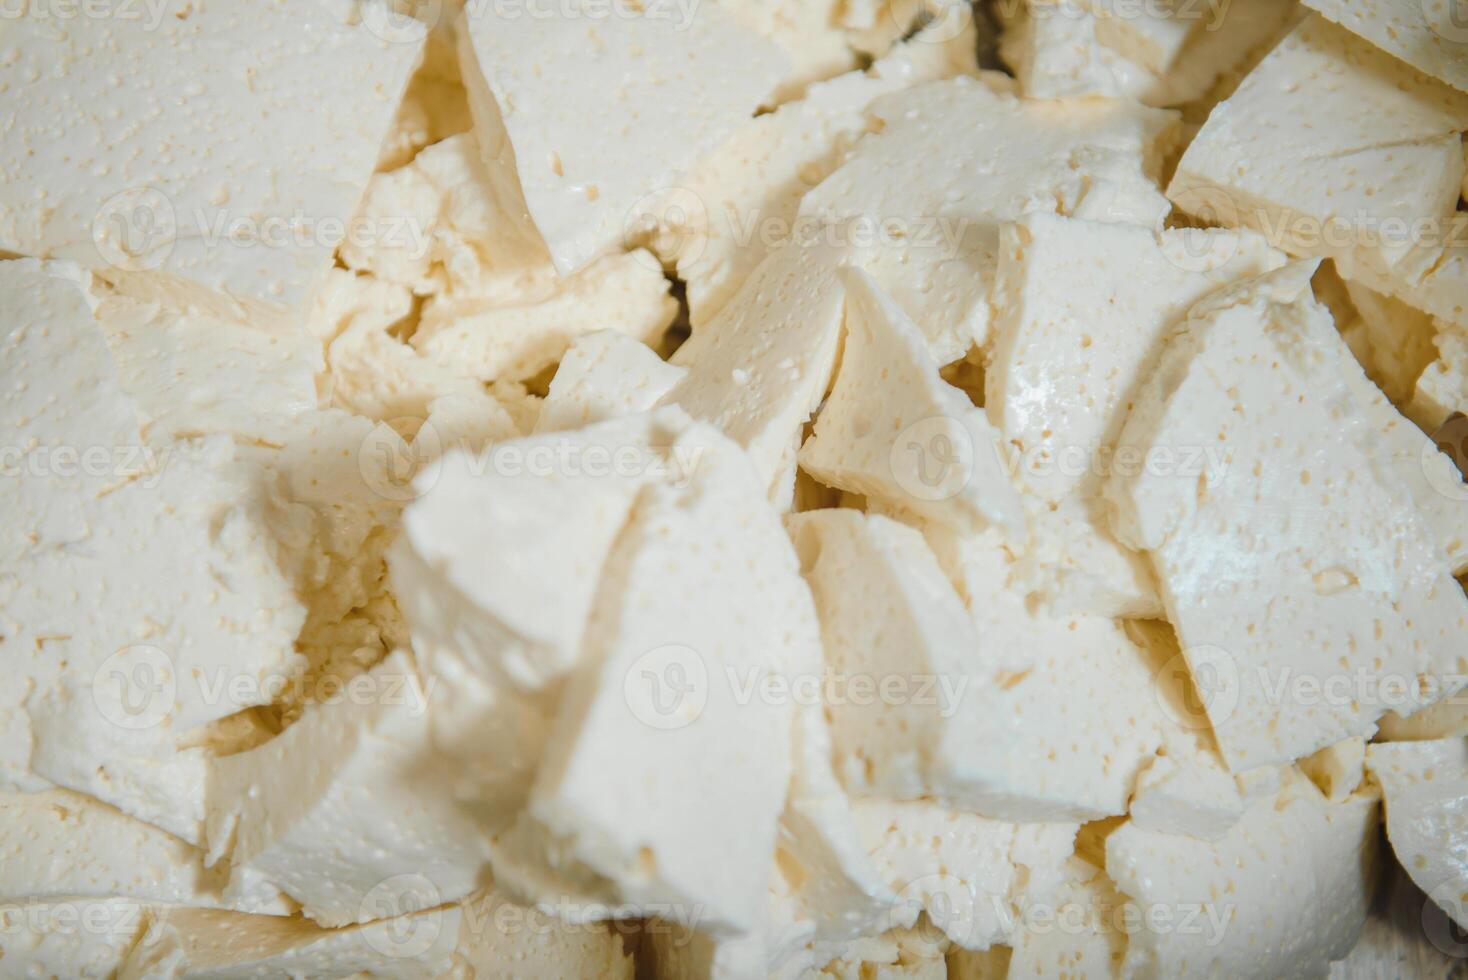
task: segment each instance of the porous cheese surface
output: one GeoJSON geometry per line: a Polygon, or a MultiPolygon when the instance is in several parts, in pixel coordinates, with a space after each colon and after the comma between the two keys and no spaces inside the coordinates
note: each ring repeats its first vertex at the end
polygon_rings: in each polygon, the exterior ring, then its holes
{"type": "Polygon", "coordinates": [[[1463,58],[1468,49],[1468,35],[1459,15],[1450,4],[1429,2],[1418,3],[1407,0],[1304,0],[1306,6],[1422,72],[1463,91],[1468,91],[1468,65],[1463,58]]]}
{"type": "Polygon", "coordinates": [[[47,17],[44,10],[8,19],[5,42],[10,55],[0,60],[0,88],[14,108],[0,162],[0,251],[78,261],[86,266],[166,273],[203,287],[300,314],[308,306],[353,215],[424,42],[426,29],[408,22],[385,31],[386,8],[376,0],[312,3],[299,10],[269,0],[233,4],[140,8],[110,16],[47,17]]]}

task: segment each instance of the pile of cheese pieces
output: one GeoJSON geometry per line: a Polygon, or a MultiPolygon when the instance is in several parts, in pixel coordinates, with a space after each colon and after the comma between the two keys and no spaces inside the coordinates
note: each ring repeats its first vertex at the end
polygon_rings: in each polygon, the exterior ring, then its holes
{"type": "Polygon", "coordinates": [[[424,24],[371,0],[164,2],[159,19],[60,17],[47,5],[0,26],[0,381],[0,668],[0,975],[21,977],[632,977],[670,977],[1308,976],[1351,951],[1372,896],[1380,811],[1405,871],[1464,926],[1468,714],[1455,694],[1468,666],[1468,489],[1426,435],[1468,407],[1468,248],[1443,236],[1380,241],[1384,223],[1461,226],[1468,57],[1405,5],[1363,0],[1237,0],[1208,24],[1199,5],[1033,0],[993,26],[965,5],[877,0],[730,0],[693,7],[566,0],[550,18],[487,4],[423,4],[424,24]],[[1412,679],[1415,704],[1323,684],[1365,675],[1412,679]],[[685,283],[691,337],[680,338],[667,270],[685,283]],[[975,52],[997,44],[1013,75],[979,69],[975,52]]]}

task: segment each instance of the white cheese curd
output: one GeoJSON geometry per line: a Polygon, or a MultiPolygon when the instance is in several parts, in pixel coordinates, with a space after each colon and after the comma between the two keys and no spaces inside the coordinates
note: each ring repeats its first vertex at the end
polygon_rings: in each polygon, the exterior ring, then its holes
{"type": "Polygon", "coordinates": [[[7,21],[0,87],[13,107],[11,136],[0,153],[0,249],[137,273],[157,271],[267,307],[303,314],[344,236],[422,48],[426,29],[407,23],[384,38],[380,0],[308,4],[299,10],[266,0],[178,9],[146,5],[109,16],[49,16],[44,6],[7,21]]]}
{"type": "Polygon", "coordinates": [[[1381,972],[1383,925],[1373,894],[1393,859],[1425,894],[1408,908],[1427,970],[1467,924],[1468,686],[1468,99],[1460,27],[1440,1],[1130,0],[328,0],[83,4],[31,0],[0,23],[0,672],[0,977],[747,980],[1298,977],[1381,972]]]}

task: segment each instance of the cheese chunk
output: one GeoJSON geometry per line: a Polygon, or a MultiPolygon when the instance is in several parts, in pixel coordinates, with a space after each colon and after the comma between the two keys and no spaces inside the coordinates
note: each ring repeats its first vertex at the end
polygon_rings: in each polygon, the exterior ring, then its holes
{"type": "Polygon", "coordinates": [[[766,100],[786,70],[785,58],[773,45],[709,6],[690,18],[670,18],[668,10],[595,10],[583,0],[571,0],[563,15],[550,19],[524,16],[497,17],[495,10],[469,7],[458,25],[461,60],[477,135],[510,213],[533,225],[563,275],[620,246],[633,205],[670,187],[766,100]],[[603,125],[610,118],[625,122],[610,138],[603,125]]]}
{"type": "Polygon", "coordinates": [[[687,368],[665,363],[649,346],[615,331],[603,330],[585,335],[573,343],[560,363],[535,427],[538,433],[570,430],[651,410],[687,373],[687,368]]]}
{"type": "Polygon", "coordinates": [[[1007,972],[998,974],[1013,980],[1067,976],[1101,979],[1118,976],[1128,939],[1122,918],[1124,901],[1104,872],[1077,856],[1066,861],[1064,880],[1053,901],[1019,907],[1007,972]]]}
{"type": "Polygon", "coordinates": [[[599,258],[570,279],[551,281],[542,293],[529,293],[507,301],[470,299],[464,302],[436,302],[427,306],[411,345],[433,362],[455,372],[482,381],[521,381],[557,363],[577,337],[599,329],[614,329],[648,345],[656,345],[677,316],[678,304],[669,294],[669,286],[657,261],[644,250],[599,258]]]}
{"type": "Polygon", "coordinates": [[[1464,871],[1468,853],[1468,828],[1462,814],[1461,801],[1468,788],[1468,744],[1461,736],[1441,740],[1369,745],[1365,764],[1379,784],[1384,798],[1388,839],[1400,865],[1427,897],[1437,904],[1459,927],[1468,928],[1468,874],[1464,871]]]}
{"type": "Polygon", "coordinates": [[[1424,369],[1417,379],[1412,399],[1406,409],[1407,414],[1431,433],[1446,435],[1449,443],[1457,442],[1456,456],[1461,459],[1464,452],[1459,429],[1447,421],[1455,413],[1468,414],[1468,329],[1440,323],[1434,342],[1436,356],[1424,369]]]}
{"type": "Polygon", "coordinates": [[[602,878],[610,900],[637,905],[657,902],[702,909],[701,927],[721,935],[754,929],[766,889],[779,816],[789,786],[795,717],[790,701],[767,694],[767,684],[819,659],[819,633],[814,608],[799,576],[798,563],[775,513],[765,502],[761,480],[737,448],[704,425],[682,434],[674,445],[705,450],[687,489],[648,486],[606,566],[605,580],[587,627],[587,664],[571,681],[527,810],[572,857],[602,878]]]}
{"type": "MultiPolygon", "coordinates": [[[[1205,28],[1196,11],[1182,4],[1166,3],[1139,11],[1117,0],[1081,0],[1082,5],[1097,17],[1096,32],[1098,40],[1124,57],[1155,73],[1167,72],[1178,59],[1191,37],[1205,28]]],[[[1207,24],[1205,29],[1216,30],[1220,23],[1207,24]]]]}
{"type": "Polygon", "coordinates": [[[160,909],[118,973],[118,980],[205,978],[212,980],[243,977],[303,977],[344,978],[364,975],[399,980],[437,976],[449,967],[461,927],[462,915],[458,905],[424,910],[416,902],[432,896],[415,881],[399,891],[383,888],[377,900],[390,909],[389,917],[358,926],[328,931],[299,918],[266,917],[199,909],[160,909]]]}
{"type": "Polygon", "coordinates": [[[141,903],[229,909],[271,915],[289,915],[294,908],[291,902],[268,884],[247,878],[231,887],[229,867],[204,868],[204,853],[162,830],[129,817],[86,796],[59,790],[40,793],[0,795],[0,852],[6,856],[0,868],[0,901],[61,898],[129,898],[141,903]]]}
{"type": "Polygon", "coordinates": [[[845,0],[717,0],[719,7],[744,26],[767,38],[778,46],[790,63],[773,94],[774,101],[784,104],[796,101],[809,94],[809,87],[856,67],[857,55],[838,17],[845,0]]]}
{"type": "Polygon", "coordinates": [[[1193,309],[1186,324],[1171,337],[1158,370],[1138,394],[1119,444],[1142,457],[1224,446],[1223,465],[1210,474],[1180,478],[1145,466],[1135,475],[1115,474],[1105,490],[1115,509],[1112,526],[1124,543],[1150,552],[1162,585],[1164,601],[1196,680],[1210,688],[1204,703],[1228,765],[1235,771],[1292,760],[1353,735],[1371,733],[1373,722],[1393,704],[1383,703],[1383,678],[1441,678],[1435,696],[1447,696],[1461,683],[1462,657],[1456,638],[1468,622],[1468,600],[1451,576],[1430,524],[1388,458],[1362,451],[1374,436],[1372,418],[1340,367],[1350,359],[1325,310],[1307,296],[1312,265],[1300,263],[1217,293],[1193,309]],[[1348,685],[1354,671],[1379,681],[1366,691],[1348,685]],[[1352,697],[1322,694],[1346,682],[1352,697]]]}
{"type": "Polygon", "coordinates": [[[1171,114],[1122,102],[1025,102],[991,88],[987,79],[959,78],[925,84],[884,97],[868,107],[876,130],[853,147],[845,162],[802,200],[800,215],[828,225],[852,219],[879,243],[863,264],[920,328],[936,361],[945,365],[985,342],[989,331],[989,295],[995,267],[998,224],[1035,209],[1153,226],[1169,211],[1152,179],[1175,122],[1171,114]],[[922,181],[894,181],[891,176],[921,167],[922,181]],[[953,118],[972,119],[973,125],[954,131],[953,118]]]}
{"type": "Polygon", "coordinates": [[[260,748],[216,760],[211,773],[208,837],[211,859],[227,858],[236,870],[257,873],[297,901],[310,919],[329,927],[373,920],[398,912],[381,910],[373,898],[385,887],[421,888],[430,900],[417,907],[429,907],[457,900],[474,891],[487,861],[487,840],[473,818],[458,807],[452,796],[452,767],[436,754],[430,738],[431,699],[411,659],[400,651],[351,683],[334,702],[311,706],[295,724],[260,748]]]}
{"type": "Polygon", "coordinates": [[[1432,317],[1390,296],[1384,295],[1358,283],[1346,283],[1346,289],[1356,317],[1351,321],[1337,324],[1365,370],[1395,405],[1406,406],[1412,399],[1418,379],[1437,354],[1434,341],[1438,328],[1432,317]]]}
{"type": "Polygon", "coordinates": [[[1451,4],[1423,3],[1405,0],[1305,0],[1305,5],[1424,73],[1463,91],[1468,91],[1468,65],[1465,61],[1465,28],[1451,4]]]}
{"type": "MultiPolygon", "coordinates": [[[[1468,127],[1468,97],[1418,73],[1338,27],[1312,15],[1291,32],[1210,117],[1177,166],[1167,196],[1184,211],[1211,222],[1261,231],[1274,245],[1298,255],[1358,256],[1391,269],[1420,237],[1440,247],[1459,197],[1464,165],[1461,132],[1468,127]]],[[[1347,279],[1360,275],[1343,266],[1347,279]]]]}
{"type": "Polygon", "coordinates": [[[372,25],[385,14],[374,1],[317,5],[299,11],[259,0],[192,11],[188,17],[149,16],[75,17],[60,26],[36,12],[10,21],[6,41],[17,54],[0,64],[0,90],[10,93],[16,112],[0,164],[0,250],[138,271],[152,270],[301,316],[327,270],[376,161],[410,74],[420,59],[426,28],[405,23],[387,41],[372,25]]]}
{"type": "Polygon", "coordinates": [[[1357,794],[1338,804],[1328,803],[1308,780],[1293,773],[1278,794],[1253,803],[1237,826],[1217,843],[1164,834],[1124,824],[1105,839],[1105,869],[1121,894],[1141,908],[1143,926],[1130,932],[1121,975],[1145,977],[1195,977],[1256,975],[1323,976],[1331,961],[1343,958],[1355,944],[1371,901],[1380,803],[1376,794],[1357,794]]]}
{"type": "Polygon", "coordinates": [[[687,283],[691,321],[698,330],[734,295],[764,257],[788,239],[809,238],[813,230],[798,218],[801,197],[839,165],[842,152],[866,132],[868,121],[864,110],[874,99],[904,87],[954,75],[976,73],[977,40],[971,25],[952,38],[927,36],[944,25],[936,21],[872,66],[868,72],[852,72],[812,86],[803,98],[748,121],[690,174],[676,194],[659,202],[656,214],[647,215],[662,225],[659,248],[675,257],[679,277],[687,283]]]}
{"type": "Polygon", "coordinates": [[[1286,258],[1252,233],[1193,229],[1154,230],[1033,213],[1003,230],[995,292],[994,348],[985,375],[985,406],[1005,442],[1022,454],[1016,477],[1027,489],[1053,502],[1074,493],[1090,495],[1117,464],[1113,450],[1135,391],[1155,367],[1166,336],[1195,302],[1221,286],[1281,267],[1286,258]]]}
{"type": "Polygon", "coordinates": [[[150,908],[131,898],[102,898],[0,904],[0,958],[8,975],[19,977],[66,977],[81,980],[107,980],[115,976],[151,922],[150,908]]]}
{"type": "Polygon", "coordinates": [[[789,466],[792,446],[797,445],[804,426],[825,395],[831,381],[840,341],[846,289],[837,269],[854,258],[852,248],[791,243],[766,257],[733,299],[674,354],[673,363],[688,369],[688,374],[670,390],[663,403],[677,405],[695,418],[709,422],[744,447],[773,496],[789,466]]]}
{"type": "Polygon", "coordinates": [[[1159,618],[1163,612],[1155,575],[1147,557],[1119,543],[1111,533],[1102,512],[1094,500],[1073,496],[1055,503],[1029,496],[1022,498],[1031,536],[1018,560],[1011,585],[1026,592],[1030,600],[1054,616],[1081,614],[1130,619],[1159,618]]]}
{"type": "Polygon", "coordinates": [[[1095,96],[1110,98],[1128,97],[1154,105],[1164,104],[1164,99],[1152,94],[1162,89],[1157,75],[1102,43],[1097,37],[1098,19],[1095,13],[1072,0],[1022,4],[1002,35],[1000,52],[1014,72],[1021,92],[1029,98],[1065,98],[1095,96]]]}
{"type": "Polygon", "coordinates": [[[686,456],[687,470],[673,465],[666,454],[689,420],[674,408],[562,433],[549,433],[497,445],[480,457],[454,452],[419,476],[416,486],[422,495],[403,515],[404,534],[393,561],[413,559],[410,570],[393,570],[394,580],[421,653],[429,661],[441,650],[453,651],[490,679],[531,692],[559,684],[582,660],[586,623],[598,591],[607,557],[625,526],[640,488],[655,480],[686,481],[701,463],[699,455],[686,456]]]}
{"type": "Polygon", "coordinates": [[[1005,466],[997,432],[963,392],[943,381],[915,325],[867,273],[853,269],[845,274],[848,298],[846,343],[836,383],[798,460],[802,468],[827,485],[875,498],[965,531],[993,525],[1015,530],[1024,526],[1020,503],[1005,466]]]}

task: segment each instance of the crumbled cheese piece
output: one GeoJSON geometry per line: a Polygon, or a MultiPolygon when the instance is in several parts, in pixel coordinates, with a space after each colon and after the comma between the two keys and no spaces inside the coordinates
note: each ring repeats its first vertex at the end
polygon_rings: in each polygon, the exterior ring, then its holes
{"type": "Polygon", "coordinates": [[[1013,70],[1023,95],[1032,98],[1129,97],[1152,105],[1166,104],[1156,93],[1162,88],[1156,75],[1100,42],[1097,36],[1097,16],[1073,0],[1056,0],[1052,2],[1023,4],[1001,38],[1000,52],[1013,70]]]}
{"type": "Polygon", "coordinates": [[[43,898],[129,898],[143,903],[231,909],[270,915],[290,915],[293,904],[267,883],[249,879],[231,884],[229,867],[204,868],[204,853],[164,831],[127,816],[86,796],[54,789],[40,794],[0,794],[0,901],[43,898]]]}
{"type": "Polygon", "coordinates": [[[1362,669],[1376,679],[1439,677],[1436,698],[1452,693],[1463,662],[1456,638],[1468,623],[1468,597],[1451,577],[1425,517],[1391,465],[1362,451],[1374,423],[1340,368],[1351,359],[1325,311],[1307,295],[1313,264],[1299,263],[1219,292],[1194,308],[1186,324],[1171,337],[1157,371],[1138,393],[1119,444],[1140,455],[1223,446],[1223,465],[1201,477],[1159,472],[1153,467],[1113,476],[1105,491],[1114,508],[1113,528],[1124,543],[1150,552],[1162,584],[1165,605],[1196,679],[1210,687],[1204,702],[1224,756],[1235,771],[1293,759],[1353,735],[1366,733],[1387,708],[1380,683],[1349,698],[1311,695],[1310,683],[1329,688],[1362,669]]]}
{"type": "Polygon", "coordinates": [[[215,760],[211,773],[207,835],[211,860],[226,858],[237,872],[249,871],[270,882],[299,903],[307,916],[328,928],[398,914],[374,901],[382,883],[405,883],[428,892],[424,908],[458,900],[474,891],[487,865],[488,841],[472,816],[459,808],[452,794],[454,766],[433,752],[429,714],[435,703],[410,657],[400,651],[349,684],[331,702],[309,706],[299,720],[279,736],[253,750],[215,760]]]}
{"type": "Polygon", "coordinates": [[[966,395],[943,380],[917,328],[866,272],[854,269],[845,274],[847,294],[846,341],[836,384],[815,422],[814,434],[798,455],[800,466],[827,485],[892,503],[934,520],[968,531],[992,524],[1013,530],[1024,527],[1020,501],[1006,469],[996,430],[966,395]]]}
{"type": "Polygon", "coordinates": [[[1364,738],[1357,736],[1327,747],[1299,761],[1298,765],[1301,771],[1312,780],[1329,801],[1337,803],[1354,793],[1363,780],[1366,743],[1364,738]]]}
{"type": "Polygon", "coordinates": [[[818,661],[820,641],[815,611],[799,576],[798,562],[776,514],[765,501],[762,480],[737,448],[706,426],[693,426],[673,446],[704,451],[687,488],[649,485],[607,562],[605,580],[587,627],[587,666],[571,678],[527,811],[580,863],[602,878],[616,901],[701,907],[701,927],[716,933],[746,933],[755,927],[766,890],[778,819],[789,786],[795,715],[789,699],[770,694],[768,685],[818,661]]]}
{"type": "Polygon", "coordinates": [[[846,290],[838,268],[854,258],[854,250],[845,246],[807,245],[791,242],[765,258],[736,295],[673,356],[672,363],[688,368],[688,374],[670,390],[663,403],[677,405],[694,417],[711,423],[745,448],[772,493],[786,486],[791,446],[797,445],[803,428],[829,388],[839,347],[846,290]]]}
{"type": "Polygon", "coordinates": [[[803,198],[800,216],[874,237],[879,244],[862,263],[922,330],[935,360],[945,365],[985,342],[989,328],[989,296],[996,260],[998,224],[1032,210],[1046,210],[1103,220],[1155,225],[1170,209],[1152,179],[1173,133],[1174,114],[1122,102],[1025,102],[991,88],[987,79],[959,78],[919,85],[881,98],[868,108],[874,131],[859,141],[839,168],[803,198]],[[893,176],[922,168],[923,180],[893,180],[893,176]],[[954,118],[970,119],[973,124],[954,131],[954,118]]]}
{"type": "Polygon", "coordinates": [[[572,277],[554,280],[544,294],[526,294],[507,302],[470,299],[463,302],[436,302],[429,305],[411,341],[413,347],[442,368],[482,381],[522,381],[556,364],[576,338],[599,329],[614,329],[647,344],[656,345],[677,316],[678,305],[656,259],[644,250],[597,259],[572,277]]]}
{"type": "Polygon", "coordinates": [[[1366,764],[1380,786],[1385,802],[1387,835],[1399,863],[1422,891],[1464,929],[1468,924],[1468,829],[1460,804],[1468,787],[1468,740],[1456,737],[1443,740],[1373,744],[1367,749],[1366,764]]]}
{"type": "Polygon", "coordinates": [[[1185,977],[1268,975],[1323,976],[1330,962],[1344,957],[1356,942],[1371,900],[1379,805],[1376,794],[1357,794],[1336,805],[1326,801],[1309,781],[1293,773],[1278,794],[1255,802],[1228,835],[1215,843],[1150,831],[1125,823],[1106,838],[1106,871],[1121,894],[1151,918],[1130,933],[1121,975],[1185,977]]]}
{"type": "Polygon", "coordinates": [[[1305,5],[1424,73],[1463,91],[1468,91],[1468,66],[1464,57],[1465,29],[1453,4],[1399,0],[1304,0],[1305,5]]]}
{"type": "MultiPolygon", "coordinates": [[[[1205,29],[1196,10],[1174,4],[1151,6],[1138,11],[1135,7],[1119,6],[1117,0],[1079,0],[1096,18],[1096,35],[1098,40],[1122,56],[1154,73],[1165,73],[1176,63],[1191,37],[1205,29]]],[[[1217,29],[1220,23],[1213,23],[1209,29],[1217,29]]]]}
{"type": "Polygon", "coordinates": [[[116,976],[151,921],[151,909],[132,898],[105,898],[101,899],[69,899],[0,904],[0,958],[8,975],[19,977],[61,977],[102,980],[116,976]]]}
{"type": "Polygon", "coordinates": [[[649,411],[688,373],[686,368],[666,363],[647,345],[616,331],[600,330],[584,335],[573,343],[560,363],[542,407],[536,426],[537,433],[562,431],[649,411]]]}
{"type": "Polygon", "coordinates": [[[182,16],[130,17],[71,17],[63,25],[36,13],[10,20],[6,34],[12,55],[0,61],[0,87],[16,108],[0,163],[0,249],[138,271],[155,270],[262,304],[305,312],[375,165],[402,93],[422,51],[426,29],[405,25],[390,43],[373,31],[367,5],[355,2],[291,9],[263,0],[221,6],[199,5],[182,16]]]}
{"type": "Polygon", "coordinates": [[[1298,255],[1328,255],[1355,260],[1340,269],[1348,280],[1360,277],[1354,265],[1379,263],[1386,271],[1401,263],[1416,241],[1442,248],[1458,200],[1464,165],[1460,133],[1468,127],[1468,94],[1458,93],[1418,73],[1338,27],[1312,15],[1291,32],[1212,115],[1179,162],[1167,194],[1182,210],[1211,222],[1261,231],[1274,245],[1298,255]]]}
{"type": "Polygon", "coordinates": [[[1443,429],[1450,441],[1456,436],[1458,441],[1457,458],[1462,459],[1465,452],[1460,433],[1468,427],[1457,428],[1447,420],[1455,413],[1468,414],[1468,329],[1439,322],[1434,344],[1437,354],[1417,379],[1412,399],[1405,411],[1431,434],[1443,429]]]}
{"type": "Polygon", "coordinates": [[[478,138],[509,212],[534,227],[561,273],[568,274],[621,244],[630,212],[647,196],[663,192],[720,143],[770,95],[786,69],[778,48],[707,6],[686,20],[669,16],[670,7],[642,11],[619,7],[611,16],[591,15],[588,0],[569,0],[564,15],[552,18],[493,16],[493,10],[468,7],[458,26],[462,67],[478,138]]]}

